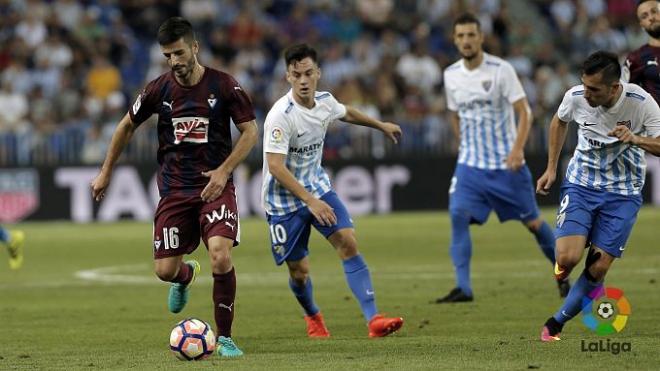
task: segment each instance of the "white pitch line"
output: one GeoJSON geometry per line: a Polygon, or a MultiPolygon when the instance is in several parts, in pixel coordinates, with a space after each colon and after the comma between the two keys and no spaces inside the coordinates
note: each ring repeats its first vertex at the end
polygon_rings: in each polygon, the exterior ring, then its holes
{"type": "Polygon", "coordinates": [[[75,271],[74,276],[82,280],[109,283],[145,284],[150,284],[154,282],[154,277],[148,277],[141,275],[120,274],[123,272],[142,271],[147,266],[144,264],[132,264],[134,265],[112,266],[104,267],[87,270],[75,271]]]}
{"type": "MultiPolygon", "coordinates": [[[[133,274],[129,274],[130,272],[145,271],[150,268],[145,264],[138,264],[134,265],[112,266],[74,272],[74,276],[82,280],[107,283],[145,285],[162,284],[168,284],[159,280],[156,276],[152,274],[148,276],[133,274]]],[[[267,285],[270,283],[278,282],[287,275],[283,273],[274,273],[241,273],[237,274],[237,280],[243,284],[267,285]]],[[[204,276],[196,279],[197,283],[212,283],[212,278],[204,276]]]]}
{"type": "MultiPolygon", "coordinates": [[[[111,266],[75,272],[76,277],[83,280],[107,283],[126,284],[163,284],[154,276],[147,276],[124,273],[138,271],[146,269],[147,265],[127,265],[123,266],[111,266]]],[[[372,269],[372,274],[376,279],[397,280],[423,280],[454,279],[454,271],[440,272],[419,271],[413,272],[380,272],[372,269]]],[[[280,285],[288,276],[283,272],[265,272],[261,273],[237,273],[237,281],[241,284],[271,286],[280,285]]],[[[510,271],[505,274],[493,274],[474,272],[472,278],[525,278],[546,276],[551,277],[552,273],[549,269],[544,272],[539,270],[527,271],[510,271]]],[[[314,282],[335,282],[344,280],[343,275],[329,274],[314,274],[314,282]]],[[[658,273],[658,269],[652,268],[630,270],[616,270],[620,273],[650,275],[658,273]]],[[[197,277],[198,282],[208,283],[212,282],[211,277],[197,277]]]]}
{"type": "MultiPolygon", "coordinates": [[[[27,288],[51,288],[81,286],[90,286],[99,284],[114,285],[167,285],[152,274],[150,264],[132,264],[126,265],[110,266],[84,270],[74,272],[75,280],[54,280],[37,282],[9,283],[0,284],[0,290],[10,290],[18,287],[27,288]]],[[[454,271],[444,267],[445,271],[432,271],[433,265],[418,266],[424,271],[410,271],[388,272],[371,269],[372,276],[377,280],[395,281],[399,280],[422,281],[439,281],[443,279],[450,280],[454,279],[454,271]]],[[[286,283],[288,276],[284,269],[279,272],[245,273],[237,273],[237,280],[240,286],[280,286],[286,283]]],[[[551,276],[551,270],[536,269],[525,271],[518,271],[510,270],[505,273],[495,273],[483,268],[484,272],[473,272],[471,276],[475,279],[527,278],[551,276]]],[[[335,283],[344,281],[344,276],[337,272],[337,274],[323,273],[313,274],[315,283],[335,283]]],[[[656,268],[638,268],[636,269],[616,269],[614,274],[639,275],[657,275],[660,271],[656,268]]],[[[197,282],[205,284],[212,284],[212,279],[208,276],[197,277],[197,282]]],[[[524,266],[529,268],[537,263],[535,261],[528,265],[523,261],[515,261],[516,266],[524,266]]],[[[502,266],[501,262],[487,265],[502,266]]]]}

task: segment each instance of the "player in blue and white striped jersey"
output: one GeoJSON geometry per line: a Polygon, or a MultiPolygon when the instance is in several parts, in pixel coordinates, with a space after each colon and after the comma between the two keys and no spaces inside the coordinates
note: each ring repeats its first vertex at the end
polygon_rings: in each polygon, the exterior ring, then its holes
{"type": "Polygon", "coordinates": [[[328,176],[321,166],[324,139],[328,125],[338,119],[354,124],[379,129],[396,144],[402,133],[398,125],[373,119],[352,107],[341,104],[329,92],[316,92],[316,87],[321,74],[315,50],[304,43],[288,48],[284,54],[287,70],[287,80],[292,88],[286,95],[277,101],[267,115],[264,127],[264,151],[262,196],[271,234],[271,250],[277,265],[287,262],[290,275],[289,286],[305,312],[308,337],[328,337],[329,333],[324,323],[323,316],[314,302],[311,279],[309,275],[308,244],[311,226],[318,230],[335,248],[343,264],[346,280],[361,308],[368,325],[370,338],[386,336],[399,329],[403,324],[403,319],[399,317],[388,318],[378,314],[369,271],[363,258],[358,252],[352,221],[345,207],[332,189],[328,176]]]}
{"type": "Polygon", "coordinates": [[[546,171],[537,182],[537,193],[546,194],[555,181],[559,156],[564,143],[569,121],[578,124],[578,145],[569,164],[561,190],[561,201],[557,216],[555,276],[565,278],[581,260],[585,246],[589,248],[583,272],[570,291],[559,311],[547,321],[542,330],[541,341],[557,341],[564,324],[580,312],[583,298],[602,285],[605,276],[615,258],[621,258],[642,202],[641,192],[645,179],[645,151],[660,157],[660,109],[651,95],[638,86],[620,81],[621,71],[617,56],[612,53],[600,51],[589,56],[583,64],[582,85],[571,88],[566,94],[550,125],[548,162],[546,171]]]}
{"type": "MultiPolygon", "coordinates": [[[[524,161],[524,148],[532,120],[531,113],[525,93],[510,63],[482,51],[483,37],[478,19],[470,14],[464,14],[454,21],[454,42],[463,58],[445,69],[444,78],[450,119],[456,136],[460,143],[457,164],[449,191],[449,208],[452,225],[450,252],[456,275],[456,287],[445,296],[437,299],[437,303],[473,301],[470,277],[470,262],[472,251],[469,227],[472,223],[481,224],[486,222],[491,211],[495,211],[500,221],[519,220],[534,234],[542,251],[549,261],[554,264],[554,238],[551,228],[540,216],[535,197],[531,174],[524,161]],[[517,127],[515,120],[516,114],[519,118],[517,127]]],[[[566,295],[570,286],[566,280],[558,282],[561,297],[566,295]]]]}

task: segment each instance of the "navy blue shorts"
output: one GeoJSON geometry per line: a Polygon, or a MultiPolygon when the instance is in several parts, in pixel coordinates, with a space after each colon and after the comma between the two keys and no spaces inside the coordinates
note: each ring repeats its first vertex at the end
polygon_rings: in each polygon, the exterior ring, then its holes
{"type": "Polygon", "coordinates": [[[517,171],[505,170],[485,170],[461,164],[457,164],[451,183],[449,193],[449,206],[450,212],[458,212],[470,215],[472,223],[482,224],[486,222],[491,211],[494,210],[501,222],[514,219],[526,222],[538,218],[539,212],[535,197],[535,192],[530,171],[526,165],[517,171]]]}
{"type": "Polygon", "coordinates": [[[589,188],[564,181],[561,188],[560,206],[557,213],[557,222],[555,232],[556,238],[574,235],[586,236],[588,241],[615,257],[621,257],[642,203],[642,195],[628,196],[589,188]]]}
{"type": "Polygon", "coordinates": [[[277,265],[281,265],[285,261],[297,261],[302,259],[308,255],[308,245],[311,228],[311,225],[326,238],[341,229],[348,228],[353,228],[352,220],[347,210],[334,191],[329,191],[321,197],[321,200],[327,203],[333,210],[337,218],[337,224],[330,226],[324,226],[319,224],[306,206],[286,215],[279,216],[271,215],[267,215],[267,220],[270,228],[271,246],[271,250],[274,259],[277,265]]]}

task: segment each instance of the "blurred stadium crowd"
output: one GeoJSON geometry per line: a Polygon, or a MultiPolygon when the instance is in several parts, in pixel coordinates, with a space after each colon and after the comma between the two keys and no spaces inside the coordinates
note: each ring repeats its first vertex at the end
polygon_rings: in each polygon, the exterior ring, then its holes
{"type": "MultiPolygon", "coordinates": [[[[251,95],[260,124],[273,102],[288,90],[280,53],[289,43],[305,41],[321,49],[322,90],[331,90],[339,100],[358,107],[370,114],[402,125],[405,137],[400,146],[390,147],[377,132],[342,124],[330,126],[325,148],[327,158],[381,157],[455,153],[456,147],[446,115],[441,71],[458,58],[451,37],[452,18],[465,10],[478,14],[486,35],[485,49],[511,62],[520,76],[536,117],[526,152],[545,152],[546,128],[566,89],[579,82],[579,62],[593,50],[606,49],[622,56],[646,42],[647,34],[637,25],[636,0],[299,0],[0,0],[0,162],[2,166],[101,162],[114,126],[146,82],[169,69],[154,38],[159,24],[169,16],[182,15],[194,24],[201,47],[201,63],[233,74],[251,95]]],[[[153,161],[157,140],[152,123],[145,122],[125,153],[129,161],[153,161]]],[[[260,148],[251,154],[255,159],[261,157],[260,148]]]]}

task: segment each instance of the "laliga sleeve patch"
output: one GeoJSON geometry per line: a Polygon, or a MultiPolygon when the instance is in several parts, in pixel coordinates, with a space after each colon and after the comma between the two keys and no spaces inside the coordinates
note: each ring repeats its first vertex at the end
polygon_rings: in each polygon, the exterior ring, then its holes
{"type": "Polygon", "coordinates": [[[283,138],[283,131],[280,127],[277,127],[273,128],[270,134],[270,139],[271,143],[278,144],[282,142],[283,138]]]}
{"type": "Polygon", "coordinates": [[[133,113],[133,115],[137,115],[138,112],[141,106],[142,101],[143,97],[143,93],[142,93],[138,95],[138,96],[132,107],[133,113]]]}

